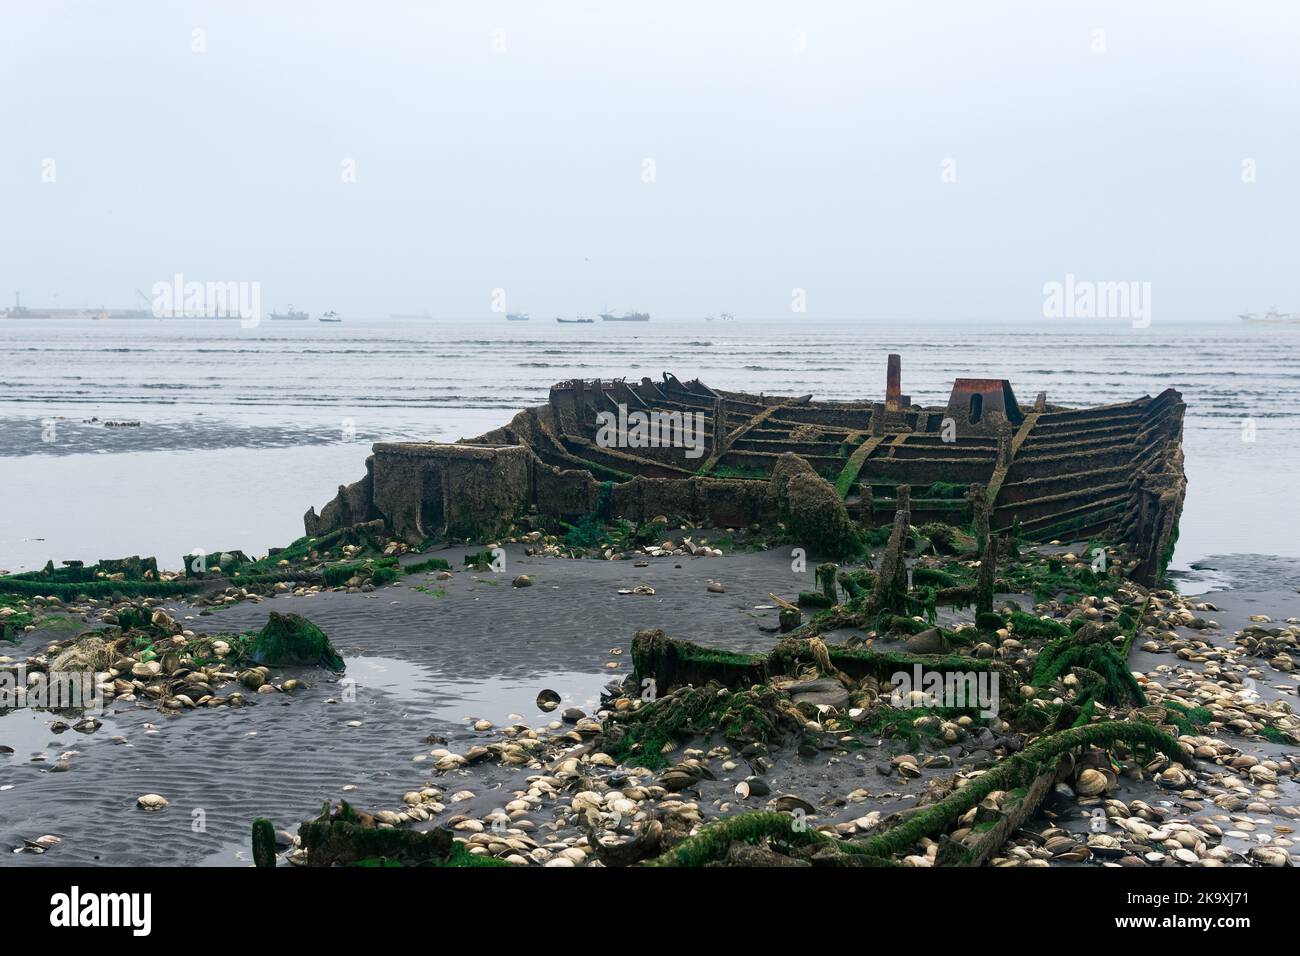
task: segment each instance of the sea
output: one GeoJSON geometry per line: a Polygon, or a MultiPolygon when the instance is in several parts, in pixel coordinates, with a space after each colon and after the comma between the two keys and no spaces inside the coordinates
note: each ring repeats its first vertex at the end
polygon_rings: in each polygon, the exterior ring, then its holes
{"type": "Polygon", "coordinates": [[[496,317],[463,320],[350,318],[341,323],[265,321],[249,329],[225,320],[0,320],[0,568],[15,572],[63,561],[153,554],[164,568],[176,568],[194,548],[262,554],[303,534],[303,514],[361,476],[371,443],[389,440],[456,441],[507,423],[518,410],[545,402],[550,384],[570,378],[659,377],[663,371],[725,389],[841,400],[878,401],[884,393],[887,353],[901,353],[903,390],[919,405],[944,404],[954,377],[1007,377],[1025,405],[1043,390],[1051,402],[1074,406],[1122,402],[1175,386],[1186,400],[1185,447],[1188,493],[1173,568],[1185,571],[1237,554],[1300,558],[1300,497],[1291,486],[1300,466],[1300,326],[1155,322],[1143,329],[1119,322],[935,322],[899,324],[799,319],[572,324],[496,317]]]}

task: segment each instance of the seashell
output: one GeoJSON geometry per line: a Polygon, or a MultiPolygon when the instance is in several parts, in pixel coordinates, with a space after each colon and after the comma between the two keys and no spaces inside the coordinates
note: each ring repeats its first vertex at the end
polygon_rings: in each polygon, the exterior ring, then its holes
{"type": "Polygon", "coordinates": [[[168,804],[167,798],[155,793],[147,793],[137,798],[137,805],[142,809],[149,811],[158,811],[164,809],[168,804]]]}
{"type": "Polygon", "coordinates": [[[1108,781],[1104,773],[1095,769],[1089,768],[1082,771],[1075,782],[1075,790],[1078,795],[1087,797],[1100,795],[1106,791],[1108,781]]]}
{"type": "Polygon", "coordinates": [[[1185,787],[1190,782],[1190,778],[1185,771],[1176,766],[1171,766],[1160,773],[1157,778],[1158,782],[1164,786],[1175,788],[1185,787]]]}
{"type": "Polygon", "coordinates": [[[795,795],[782,795],[767,802],[770,808],[779,812],[801,812],[806,815],[816,814],[815,806],[795,795]]]}
{"type": "Polygon", "coordinates": [[[62,842],[61,838],[50,834],[46,834],[31,840],[23,840],[25,848],[37,853],[43,853],[62,842]]]}

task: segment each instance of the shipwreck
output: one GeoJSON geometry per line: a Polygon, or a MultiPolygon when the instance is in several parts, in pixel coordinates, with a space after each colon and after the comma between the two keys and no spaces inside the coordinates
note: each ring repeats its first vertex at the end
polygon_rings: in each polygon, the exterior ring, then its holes
{"type": "MultiPolygon", "coordinates": [[[[1175,389],[1113,405],[1073,409],[1051,403],[1043,392],[1023,406],[1005,378],[958,378],[944,406],[918,406],[902,393],[900,356],[890,354],[883,401],[835,402],[718,390],[664,373],[661,380],[569,380],[552,386],[547,404],[521,411],[504,427],[455,443],[381,442],[374,445],[362,480],[339,488],[336,499],[304,516],[308,535],[381,520],[389,533],[414,544],[436,538],[489,539],[528,519],[574,522],[588,515],[642,522],[660,516],[701,526],[734,527],[787,521],[806,498],[832,520],[870,529],[891,524],[901,508],[916,526],[936,521],[966,528],[982,510],[991,530],[1033,541],[1102,539],[1126,545],[1136,564],[1132,577],[1149,584],[1157,580],[1173,552],[1186,487],[1181,444],[1185,403],[1175,389]]],[[[811,540],[809,546],[834,550],[834,542],[811,540]]]]}

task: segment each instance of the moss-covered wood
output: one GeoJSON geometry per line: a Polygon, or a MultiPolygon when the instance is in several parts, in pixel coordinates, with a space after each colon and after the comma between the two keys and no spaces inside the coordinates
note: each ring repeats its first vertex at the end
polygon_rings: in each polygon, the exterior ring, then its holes
{"type": "Polygon", "coordinates": [[[267,623],[257,635],[252,645],[250,656],[257,663],[272,666],[322,666],[335,671],[344,671],[344,661],[334,648],[328,637],[313,623],[299,615],[271,612],[267,623]]]}
{"type": "Polygon", "coordinates": [[[797,674],[801,668],[824,665],[823,648],[833,669],[853,678],[873,677],[885,682],[898,671],[911,672],[915,665],[936,672],[998,672],[1001,682],[1001,695],[1010,698],[1022,681],[1014,668],[1002,662],[955,655],[878,652],[862,647],[827,645],[814,638],[792,636],[782,641],[768,654],[747,654],[706,648],[691,642],[667,637],[660,629],[639,631],[633,638],[633,676],[638,687],[652,688],[659,697],[687,684],[700,687],[712,682],[726,688],[741,689],[768,682],[775,677],[797,674]]]}
{"type": "Polygon", "coordinates": [[[1024,791],[1019,801],[1013,802],[1002,822],[989,829],[969,851],[955,848],[939,856],[938,865],[978,865],[987,861],[1015,828],[1031,815],[1054,781],[1059,759],[1068,752],[1084,746],[1110,747],[1121,743],[1133,748],[1162,753],[1173,762],[1191,764],[1191,759],[1176,741],[1152,725],[1141,721],[1111,721],[1070,729],[1039,738],[1024,751],[1006,757],[993,768],[942,799],[912,813],[883,833],[861,840],[835,840],[793,815],[768,812],[745,813],[713,823],[651,862],[655,866],[704,866],[722,859],[734,842],[764,843],[793,854],[815,845],[825,860],[844,857],[860,865],[896,865],[895,857],[913,848],[922,838],[936,838],[995,791],[1024,791]]]}
{"type": "Polygon", "coordinates": [[[307,865],[314,867],[341,866],[407,866],[510,865],[497,860],[468,854],[461,845],[454,842],[452,831],[442,828],[426,831],[376,826],[372,818],[358,812],[344,800],[334,812],[328,802],[318,818],[303,823],[299,829],[300,842],[307,853],[307,865]]]}
{"type": "Polygon", "coordinates": [[[1019,753],[1008,756],[991,769],[942,800],[915,813],[885,832],[857,844],[859,851],[875,856],[891,856],[906,851],[924,837],[933,836],[947,829],[969,810],[995,790],[1009,791],[1028,784],[1036,777],[1048,771],[1062,754],[1083,746],[1109,747],[1117,743],[1161,753],[1174,762],[1190,764],[1193,760],[1174,739],[1153,725],[1140,721],[1108,721],[1069,729],[1040,738],[1019,753]]]}
{"type": "Polygon", "coordinates": [[[253,822],[251,834],[252,854],[255,866],[261,868],[274,868],[276,864],[276,838],[274,828],[271,822],[265,818],[259,818],[253,822]]]}

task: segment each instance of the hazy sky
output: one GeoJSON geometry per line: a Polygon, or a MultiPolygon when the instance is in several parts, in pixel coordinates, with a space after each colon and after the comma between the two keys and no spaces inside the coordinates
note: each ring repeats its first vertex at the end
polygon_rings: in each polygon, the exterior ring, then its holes
{"type": "Polygon", "coordinates": [[[429,310],[437,316],[491,316],[492,289],[505,288],[509,307],[538,317],[634,307],[664,317],[790,315],[793,288],[805,289],[809,316],[841,319],[1040,318],[1045,281],[1079,279],[1150,281],[1156,318],[1225,319],[1243,311],[1300,310],[1300,4],[1279,2],[672,2],[98,2],[0,0],[0,303],[20,288],[28,305],[140,306],[134,291],[181,272],[187,279],[261,282],[263,304],[360,314],[429,310]]]}

